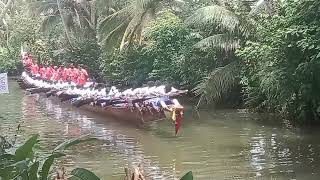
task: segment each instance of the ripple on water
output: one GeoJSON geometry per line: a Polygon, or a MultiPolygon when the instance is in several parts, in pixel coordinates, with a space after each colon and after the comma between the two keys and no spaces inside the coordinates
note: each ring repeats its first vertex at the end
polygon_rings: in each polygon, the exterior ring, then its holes
{"type": "Polygon", "coordinates": [[[67,139],[90,133],[99,140],[70,148],[66,157],[60,160],[67,168],[84,167],[92,170],[104,179],[112,180],[121,178],[125,166],[141,164],[145,167],[145,171],[151,179],[177,179],[187,171],[192,170],[196,179],[204,180],[213,179],[306,179],[311,180],[320,178],[320,146],[317,138],[320,134],[319,128],[312,132],[306,131],[294,131],[285,123],[268,120],[263,122],[257,114],[251,114],[241,111],[228,110],[207,112],[200,112],[200,119],[193,119],[192,111],[186,110],[181,132],[178,137],[174,137],[174,130],[172,125],[166,121],[152,123],[149,129],[138,129],[133,126],[122,124],[91,113],[81,111],[66,104],[62,104],[53,99],[47,99],[37,95],[26,96],[18,87],[16,83],[10,82],[10,95],[0,95],[0,132],[13,132],[20,123],[22,123],[22,132],[18,137],[20,142],[31,134],[38,132],[41,136],[41,150],[50,149],[67,139]]]}

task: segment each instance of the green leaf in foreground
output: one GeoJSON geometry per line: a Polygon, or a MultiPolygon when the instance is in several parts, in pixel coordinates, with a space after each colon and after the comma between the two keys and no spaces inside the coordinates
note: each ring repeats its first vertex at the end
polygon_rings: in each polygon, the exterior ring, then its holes
{"type": "Polygon", "coordinates": [[[17,161],[21,161],[31,156],[33,151],[32,150],[34,146],[38,141],[39,135],[37,134],[35,135],[34,135],[29,139],[28,139],[26,143],[25,143],[16,150],[15,155],[15,160],[17,161]]]}
{"type": "Polygon", "coordinates": [[[184,175],[180,180],[193,180],[193,175],[192,171],[190,171],[184,175]]]}
{"type": "Polygon", "coordinates": [[[51,155],[47,158],[42,167],[41,174],[41,179],[43,180],[47,180],[48,178],[49,171],[51,167],[51,166],[53,163],[55,158],[58,158],[63,156],[66,154],[60,153],[55,153],[51,155]]]}
{"type": "Polygon", "coordinates": [[[100,180],[100,178],[98,177],[92,172],[83,168],[77,168],[73,170],[72,170],[71,174],[73,176],[67,179],[69,180],[100,180]]]}
{"type": "Polygon", "coordinates": [[[29,179],[36,180],[38,180],[38,175],[39,161],[35,161],[37,162],[33,163],[28,172],[29,174],[29,179]]]}

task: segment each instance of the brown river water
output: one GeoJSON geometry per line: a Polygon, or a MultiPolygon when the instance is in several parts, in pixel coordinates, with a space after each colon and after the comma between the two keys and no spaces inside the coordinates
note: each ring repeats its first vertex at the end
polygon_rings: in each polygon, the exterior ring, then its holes
{"type": "Polygon", "coordinates": [[[270,115],[263,115],[248,113],[242,110],[229,110],[193,111],[191,106],[186,106],[182,127],[182,132],[175,138],[173,125],[167,120],[151,123],[147,127],[141,128],[127,124],[75,108],[51,99],[47,99],[38,95],[26,95],[18,86],[16,82],[10,81],[10,94],[0,94],[0,134],[12,137],[19,123],[22,131],[18,133],[18,143],[37,133],[41,136],[40,151],[47,152],[66,139],[77,137],[83,134],[90,134],[99,140],[90,142],[70,148],[68,155],[60,160],[58,164],[63,164],[69,169],[76,167],[81,167],[90,169],[103,179],[108,180],[118,180],[123,179],[124,167],[141,163],[150,179],[177,179],[190,170],[192,170],[196,180],[245,179],[278,179],[282,180],[291,179],[316,180],[320,179],[320,128],[295,128],[285,121],[274,118],[270,115]]]}

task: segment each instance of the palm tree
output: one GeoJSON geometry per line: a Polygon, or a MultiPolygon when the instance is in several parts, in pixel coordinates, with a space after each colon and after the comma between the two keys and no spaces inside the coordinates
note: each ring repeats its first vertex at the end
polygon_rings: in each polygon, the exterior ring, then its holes
{"type": "Polygon", "coordinates": [[[8,45],[8,37],[9,33],[8,22],[10,19],[10,14],[9,12],[12,7],[13,1],[14,0],[2,1],[0,0],[0,39],[6,39],[6,40],[2,42],[7,42],[8,45]]]}
{"type": "Polygon", "coordinates": [[[204,36],[207,36],[193,46],[205,50],[212,49],[224,51],[227,58],[225,58],[223,63],[224,65],[215,69],[196,86],[193,90],[196,95],[200,96],[198,106],[204,100],[209,103],[217,101],[238,83],[237,78],[240,68],[239,64],[234,55],[235,50],[240,47],[241,44],[245,42],[249,35],[254,33],[249,31],[254,29],[252,25],[251,16],[265,8],[270,16],[274,14],[274,2],[271,0],[261,0],[257,1],[251,0],[238,0],[234,1],[228,0],[218,0],[215,5],[203,7],[199,9],[187,19],[186,23],[192,27],[201,31],[201,27],[211,27],[212,32],[204,36]],[[240,13],[241,15],[235,13],[234,7],[244,7],[244,12],[240,13]],[[229,55],[233,58],[228,58],[229,55]]]}
{"type": "MultiPolygon", "coordinates": [[[[207,34],[205,38],[196,43],[194,46],[203,50],[217,49],[223,51],[226,57],[230,56],[233,57],[234,52],[240,45],[241,41],[248,36],[247,24],[243,23],[246,22],[239,16],[234,13],[228,6],[223,3],[223,4],[208,6],[198,9],[194,14],[187,19],[186,23],[192,27],[201,30],[201,27],[212,27],[212,33],[207,34]]],[[[196,95],[200,96],[199,103],[204,100],[209,103],[217,101],[237,83],[238,64],[235,58],[225,58],[222,66],[215,69],[196,86],[193,90],[196,95]]]]}
{"type": "Polygon", "coordinates": [[[0,18],[1,22],[3,21],[6,15],[8,15],[7,13],[9,10],[13,2],[13,0],[8,0],[7,2],[3,1],[0,1],[0,11],[1,9],[0,18]]]}
{"type": "Polygon", "coordinates": [[[92,1],[84,0],[80,0],[76,1],[70,0],[44,0],[42,1],[34,2],[31,6],[36,9],[36,14],[43,16],[42,26],[42,30],[47,30],[50,25],[58,23],[60,19],[61,20],[66,37],[68,43],[72,48],[71,33],[70,35],[71,30],[79,28],[83,29],[87,29],[94,38],[96,35],[97,21],[96,4],[96,0],[90,0],[92,1]]]}
{"type": "Polygon", "coordinates": [[[117,40],[121,51],[130,44],[134,40],[141,43],[143,39],[143,33],[145,29],[155,17],[157,11],[159,11],[162,7],[174,5],[180,5],[184,2],[180,0],[127,0],[127,3],[118,10],[114,10],[115,8],[111,8],[115,11],[108,15],[103,19],[101,20],[99,26],[100,34],[103,43],[108,44],[108,42],[113,41],[111,45],[115,45],[114,41],[117,40]]]}

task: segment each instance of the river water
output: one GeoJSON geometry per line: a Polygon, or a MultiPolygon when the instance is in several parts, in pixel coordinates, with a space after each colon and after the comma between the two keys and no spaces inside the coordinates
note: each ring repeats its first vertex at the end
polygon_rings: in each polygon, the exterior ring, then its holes
{"type": "Polygon", "coordinates": [[[194,112],[191,107],[186,107],[181,133],[175,138],[173,125],[168,121],[155,122],[144,128],[140,128],[78,109],[38,95],[26,95],[18,86],[16,82],[10,81],[10,94],[0,95],[0,134],[11,137],[16,133],[16,128],[20,124],[21,130],[18,134],[18,141],[21,142],[37,132],[41,136],[40,151],[49,151],[65,140],[85,134],[90,134],[98,139],[97,141],[89,142],[73,147],[67,151],[68,155],[60,160],[58,164],[62,164],[68,168],[81,167],[90,169],[103,179],[108,180],[119,180],[123,178],[124,166],[142,164],[150,179],[177,179],[190,170],[192,170],[196,180],[245,179],[297,179],[312,180],[320,179],[320,128],[295,128],[285,121],[276,119],[271,116],[248,113],[242,110],[217,110],[194,112]]]}

